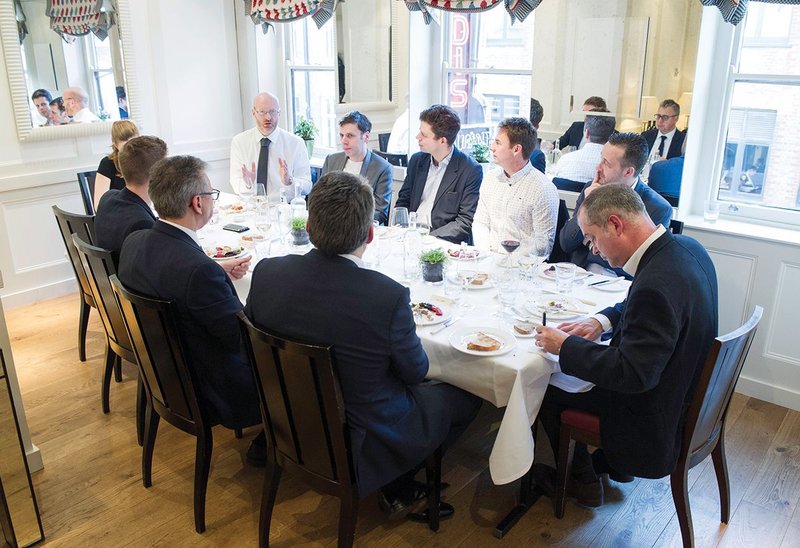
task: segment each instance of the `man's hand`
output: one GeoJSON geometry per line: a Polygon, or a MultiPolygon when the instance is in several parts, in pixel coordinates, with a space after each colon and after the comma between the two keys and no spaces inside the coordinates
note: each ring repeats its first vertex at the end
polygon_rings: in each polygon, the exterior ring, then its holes
{"type": "Polygon", "coordinates": [[[584,199],[589,196],[591,192],[603,185],[601,181],[601,175],[599,170],[596,170],[595,176],[590,185],[584,189],[584,199]]]}
{"type": "Polygon", "coordinates": [[[558,355],[564,341],[569,335],[559,329],[545,326],[536,327],[535,344],[547,352],[558,355]]]}
{"type": "Polygon", "coordinates": [[[232,280],[237,280],[242,278],[248,271],[252,256],[248,255],[248,256],[240,258],[221,261],[219,263],[232,280]]]}
{"type": "Polygon", "coordinates": [[[282,158],[278,158],[280,176],[281,180],[284,185],[289,186],[293,184],[293,178],[290,173],[287,162],[282,158]]]}
{"type": "Polygon", "coordinates": [[[569,335],[574,335],[593,341],[600,337],[603,331],[601,324],[596,318],[585,318],[578,321],[563,323],[557,326],[558,329],[569,335]]]}
{"type": "Polygon", "coordinates": [[[247,189],[251,189],[255,183],[256,179],[256,163],[252,161],[250,170],[249,171],[244,163],[241,167],[241,171],[244,184],[247,189]]]}

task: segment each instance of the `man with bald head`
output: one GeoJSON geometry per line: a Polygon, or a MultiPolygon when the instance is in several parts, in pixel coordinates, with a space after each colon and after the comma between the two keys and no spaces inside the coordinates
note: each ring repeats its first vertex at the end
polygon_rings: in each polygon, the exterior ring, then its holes
{"type": "Polygon", "coordinates": [[[264,183],[268,195],[277,200],[282,188],[289,201],[295,196],[295,185],[302,194],[307,194],[311,188],[310,165],[306,147],[302,139],[289,132],[278,127],[281,109],[278,99],[270,93],[259,93],[254,99],[251,113],[256,123],[255,127],[236,135],[232,140],[230,158],[230,179],[234,191],[241,194],[254,194],[256,183],[264,183]]]}
{"type": "Polygon", "coordinates": [[[99,121],[99,117],[90,111],[88,107],[89,101],[88,95],[81,87],[71,87],[64,90],[63,94],[63,98],[66,114],[72,118],[72,123],[87,123],[99,121]]]}

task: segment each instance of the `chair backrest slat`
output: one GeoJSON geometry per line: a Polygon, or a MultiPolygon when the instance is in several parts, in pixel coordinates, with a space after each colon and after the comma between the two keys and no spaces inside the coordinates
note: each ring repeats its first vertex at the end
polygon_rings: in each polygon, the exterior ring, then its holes
{"type": "Polygon", "coordinates": [[[671,234],[682,234],[684,226],[684,222],[673,219],[671,218],[669,227],[671,234]]]}
{"type": "Polygon", "coordinates": [[[83,240],[89,243],[94,243],[95,239],[94,216],[69,213],[54,205],[52,208],[72,267],[81,290],[84,294],[91,295],[91,290],[76,248],[72,239],[72,235],[77,235],[83,240]]]}
{"type": "Polygon", "coordinates": [[[568,208],[564,199],[560,199],[556,227],[556,232],[552,250],[547,262],[553,263],[560,262],[568,262],[570,259],[570,255],[563,251],[560,244],[560,232],[564,225],[568,222],[570,217],[568,208]]]}
{"type": "Polygon", "coordinates": [[[94,200],[94,195],[96,171],[88,171],[86,172],[78,172],[77,175],[80,192],[85,211],[87,215],[95,215],[94,200]]]}
{"type": "Polygon", "coordinates": [[[175,302],[154,299],[135,293],[125,288],[116,276],[111,276],[111,283],[122,312],[146,389],[158,411],[160,416],[175,426],[189,432],[194,432],[201,428],[205,418],[202,414],[190,372],[187,365],[186,356],[176,320],[175,302]]]}

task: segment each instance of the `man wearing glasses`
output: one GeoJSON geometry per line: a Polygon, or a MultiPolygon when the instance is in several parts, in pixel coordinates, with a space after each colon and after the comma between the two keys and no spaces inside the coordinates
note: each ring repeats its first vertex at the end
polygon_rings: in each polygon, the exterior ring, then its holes
{"type": "Polygon", "coordinates": [[[288,201],[294,198],[296,186],[302,194],[307,194],[311,188],[310,164],[306,147],[302,139],[278,126],[281,111],[278,99],[270,93],[259,93],[254,99],[251,113],[257,125],[237,135],[232,139],[230,157],[230,180],[234,191],[240,194],[251,195],[255,193],[257,183],[264,184],[268,197],[276,201],[283,188],[288,201]]]}
{"type": "MultiPolygon", "coordinates": [[[[251,369],[242,350],[237,315],[243,308],[231,281],[246,275],[250,257],[217,262],[208,257],[199,243],[197,233],[213,215],[213,203],[220,193],[212,188],[206,172],[206,163],[193,156],[175,156],[161,160],[153,166],[149,189],[149,195],[159,216],[153,228],[134,232],[123,242],[118,272],[121,282],[129,289],[156,298],[175,301],[178,312],[178,327],[184,340],[197,391],[210,420],[232,429],[247,427],[261,423],[258,400],[251,369]]],[[[263,436],[259,436],[261,448],[248,450],[248,460],[257,463],[258,452],[263,463],[263,436]]]]}
{"type": "Polygon", "coordinates": [[[656,128],[643,132],[642,134],[650,148],[650,158],[654,161],[669,159],[680,156],[686,133],[677,129],[676,125],[680,114],[680,105],[672,99],[666,99],[660,104],[658,112],[655,116],[656,122],[656,128]]]}

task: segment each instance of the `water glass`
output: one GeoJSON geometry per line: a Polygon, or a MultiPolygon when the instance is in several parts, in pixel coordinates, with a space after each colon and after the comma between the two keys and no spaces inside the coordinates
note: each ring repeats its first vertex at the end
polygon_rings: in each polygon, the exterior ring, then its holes
{"type": "Polygon", "coordinates": [[[555,263],[556,287],[558,292],[564,294],[571,292],[575,275],[576,265],[572,263],[555,263]]]}
{"type": "Polygon", "coordinates": [[[452,261],[446,265],[444,285],[444,293],[449,298],[458,306],[463,300],[463,294],[465,290],[463,282],[459,275],[458,262],[452,261]]]}
{"type": "Polygon", "coordinates": [[[719,218],[720,213],[719,204],[716,200],[706,200],[704,203],[704,211],[703,216],[705,221],[713,223],[717,221],[719,218]]]}
{"type": "Polygon", "coordinates": [[[395,207],[391,212],[389,222],[389,226],[399,226],[405,228],[409,227],[409,213],[407,208],[403,207],[395,207]]]}

